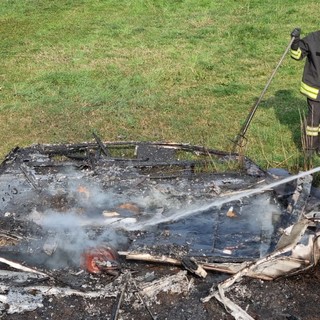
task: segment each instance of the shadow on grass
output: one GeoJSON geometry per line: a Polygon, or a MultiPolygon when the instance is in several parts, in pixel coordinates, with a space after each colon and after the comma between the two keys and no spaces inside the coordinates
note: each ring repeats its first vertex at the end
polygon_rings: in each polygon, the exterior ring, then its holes
{"type": "Polygon", "coordinates": [[[307,105],[306,100],[301,95],[301,98],[297,98],[292,90],[278,90],[274,96],[264,101],[264,107],[269,108],[273,108],[276,116],[281,124],[286,126],[290,129],[292,133],[293,141],[298,149],[302,150],[301,137],[301,117],[306,114],[307,109],[307,105]]]}

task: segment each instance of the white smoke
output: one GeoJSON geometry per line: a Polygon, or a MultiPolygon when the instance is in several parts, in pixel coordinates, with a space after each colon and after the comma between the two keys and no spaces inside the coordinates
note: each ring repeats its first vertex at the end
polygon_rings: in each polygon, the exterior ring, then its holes
{"type": "Polygon", "coordinates": [[[186,185],[181,185],[176,189],[168,184],[150,185],[142,190],[129,188],[122,192],[117,192],[117,187],[107,190],[96,183],[87,179],[77,173],[70,172],[67,181],[65,177],[60,177],[47,191],[53,198],[61,196],[66,202],[72,205],[61,210],[51,208],[43,211],[34,210],[28,217],[42,227],[56,243],[58,248],[65,253],[72,262],[76,264],[79,260],[81,254],[86,248],[102,245],[109,245],[119,249],[127,243],[125,231],[133,231],[146,229],[162,223],[186,218],[214,208],[219,209],[223,204],[241,199],[270,189],[269,185],[231,196],[222,197],[206,201],[192,197],[192,192],[187,191],[186,185]],[[126,202],[135,203],[140,209],[139,213],[130,212],[124,216],[118,205],[126,202]],[[101,214],[105,211],[118,211],[119,217],[107,218],[101,214]]]}

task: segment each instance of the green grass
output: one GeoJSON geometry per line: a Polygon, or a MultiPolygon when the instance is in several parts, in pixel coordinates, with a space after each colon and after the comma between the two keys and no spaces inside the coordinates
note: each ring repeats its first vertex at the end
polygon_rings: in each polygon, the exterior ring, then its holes
{"type": "MultiPolygon", "coordinates": [[[[224,1],[206,0],[122,0],[80,0],[76,1],[58,0],[0,0],[0,80],[1,84],[0,97],[0,159],[16,145],[23,147],[35,143],[78,142],[92,140],[92,131],[98,132],[102,140],[138,140],[187,142],[225,151],[232,150],[232,139],[236,136],[282,55],[290,39],[290,31],[299,25],[305,34],[319,28],[316,13],[320,7],[317,1],[304,2],[264,0],[228,0],[224,1]]],[[[303,65],[292,60],[288,55],[274,78],[247,132],[246,155],[264,167],[283,167],[296,171],[303,165],[300,137],[300,112],[306,112],[306,101],[298,92],[303,65]]]]}

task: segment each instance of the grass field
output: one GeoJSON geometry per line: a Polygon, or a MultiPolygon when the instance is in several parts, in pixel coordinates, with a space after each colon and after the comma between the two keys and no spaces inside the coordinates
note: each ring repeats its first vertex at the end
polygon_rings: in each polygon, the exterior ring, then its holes
{"type": "MultiPolygon", "coordinates": [[[[230,151],[233,145],[232,141],[239,131],[252,107],[262,91],[289,42],[292,29],[300,25],[304,34],[318,29],[319,21],[317,13],[320,8],[318,1],[230,0],[122,0],[0,0],[1,79],[0,102],[0,159],[15,146],[25,146],[35,143],[53,143],[91,141],[93,130],[105,141],[126,140],[170,141],[197,144],[216,149],[230,151]]],[[[300,136],[300,115],[306,111],[305,98],[298,93],[304,63],[295,62],[287,56],[267,91],[248,131],[245,154],[265,168],[280,167],[297,170],[303,165],[300,136]]]]}

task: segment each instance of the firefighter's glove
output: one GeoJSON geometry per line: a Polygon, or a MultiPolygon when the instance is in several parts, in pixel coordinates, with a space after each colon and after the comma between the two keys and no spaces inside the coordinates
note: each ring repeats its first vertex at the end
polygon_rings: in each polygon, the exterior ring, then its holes
{"type": "Polygon", "coordinates": [[[295,37],[293,38],[298,39],[300,38],[301,30],[300,28],[295,28],[291,33],[291,37],[295,37]]]}

